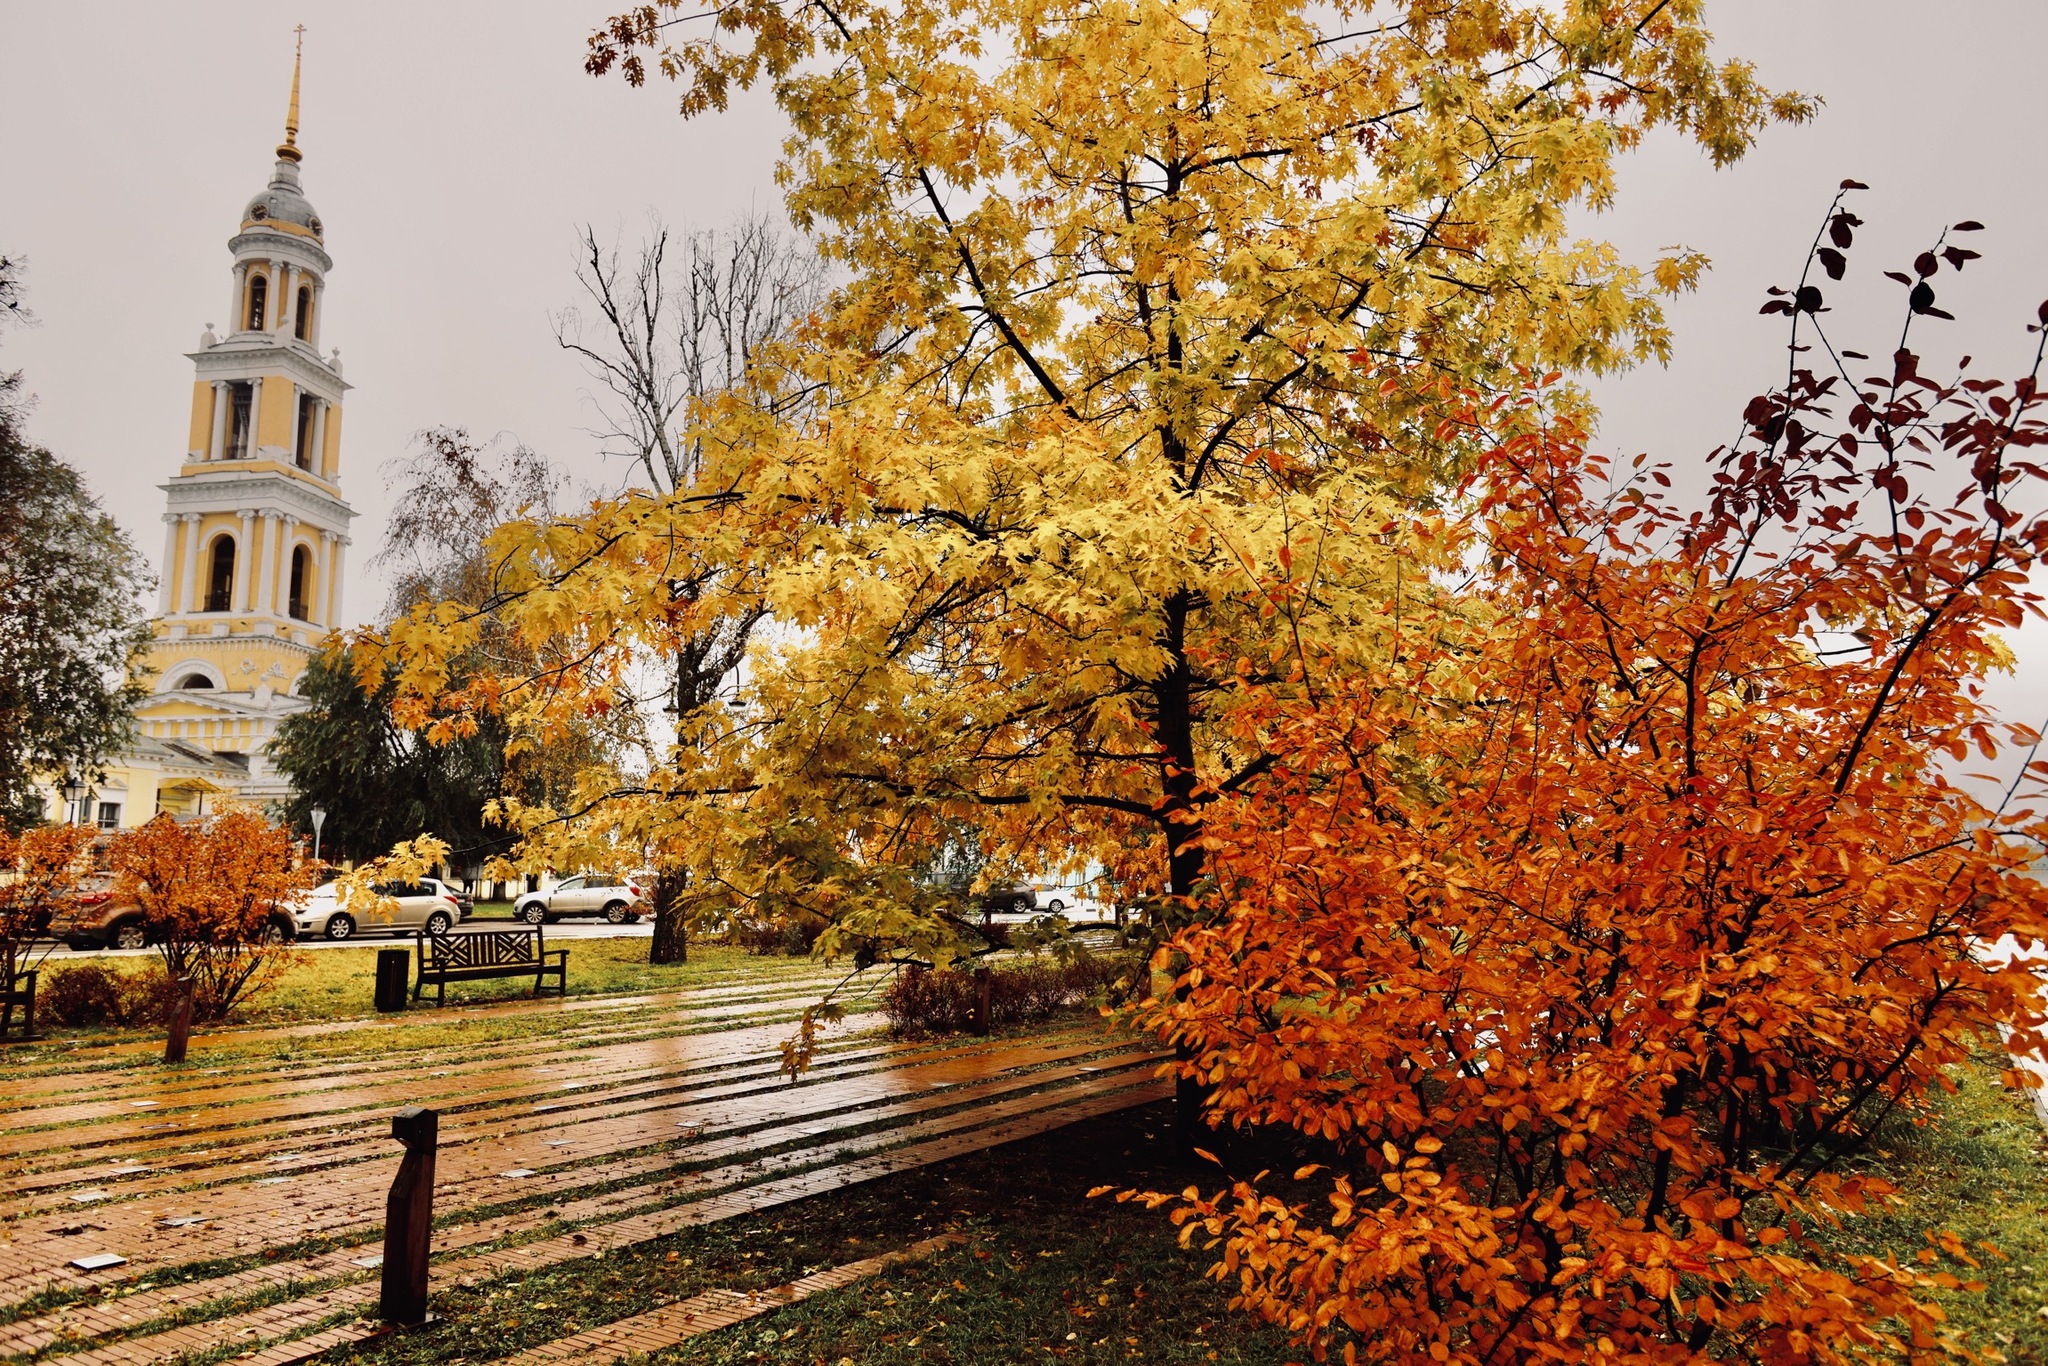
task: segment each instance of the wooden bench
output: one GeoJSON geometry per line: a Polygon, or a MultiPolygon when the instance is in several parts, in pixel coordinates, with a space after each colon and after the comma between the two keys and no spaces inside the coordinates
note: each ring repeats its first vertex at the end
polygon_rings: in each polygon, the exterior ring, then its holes
{"type": "Polygon", "coordinates": [[[556,978],[555,994],[566,995],[566,949],[547,950],[540,925],[518,929],[430,934],[423,930],[416,932],[418,976],[412,996],[417,1001],[424,986],[431,982],[437,985],[437,1004],[444,1004],[447,982],[533,975],[535,996],[541,995],[547,976],[556,978]]]}
{"type": "Polygon", "coordinates": [[[34,1040],[34,1003],[38,972],[34,970],[16,971],[10,979],[0,980],[0,1040],[6,1039],[13,1029],[13,1019],[16,1008],[21,1007],[21,1039],[34,1040]]]}

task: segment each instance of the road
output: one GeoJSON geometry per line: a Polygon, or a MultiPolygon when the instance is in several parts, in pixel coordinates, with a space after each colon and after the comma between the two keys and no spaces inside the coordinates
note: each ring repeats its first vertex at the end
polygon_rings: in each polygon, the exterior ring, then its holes
{"type": "MultiPolygon", "coordinates": [[[[652,920],[614,926],[599,920],[581,921],[560,921],[546,926],[546,939],[564,941],[623,937],[651,938],[652,920]]],[[[317,939],[300,939],[297,947],[310,950],[386,946],[411,943],[412,933],[408,931],[400,935],[361,934],[347,941],[333,942],[317,939]]],[[[52,965],[88,957],[133,957],[155,954],[155,949],[118,950],[112,949],[75,951],[59,945],[51,954],[49,960],[52,965]]],[[[456,933],[518,928],[519,924],[508,917],[473,917],[457,927],[456,933]]]]}

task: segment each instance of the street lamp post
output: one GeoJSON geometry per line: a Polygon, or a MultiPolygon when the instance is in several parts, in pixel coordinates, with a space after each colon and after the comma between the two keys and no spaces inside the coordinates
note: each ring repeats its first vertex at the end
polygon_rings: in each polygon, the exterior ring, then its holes
{"type": "Polygon", "coordinates": [[[60,790],[66,804],[66,815],[65,820],[67,824],[79,824],[78,815],[78,806],[83,801],[87,788],[85,782],[74,773],[67,772],[62,782],[60,790]]]}
{"type": "Polygon", "coordinates": [[[318,863],[320,857],[321,832],[328,812],[323,808],[315,805],[308,813],[313,828],[315,839],[313,851],[313,860],[318,863]]]}

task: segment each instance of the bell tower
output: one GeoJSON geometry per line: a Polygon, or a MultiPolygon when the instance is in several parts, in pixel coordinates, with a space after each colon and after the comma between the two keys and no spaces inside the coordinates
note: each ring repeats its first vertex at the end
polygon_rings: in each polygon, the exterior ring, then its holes
{"type": "Polygon", "coordinates": [[[301,54],[295,59],[286,129],[268,186],[247,202],[229,246],[232,262],[225,334],[208,324],[197,349],[189,436],[181,465],[168,484],[159,611],[143,672],[154,693],[135,713],[140,735],[237,756],[250,765],[249,799],[281,798],[284,784],[270,774],[262,752],[279,719],[303,707],[294,690],[320,643],[342,620],[343,569],[352,512],[341,492],[341,421],[345,384],[338,349],[322,354],[326,278],[332,269],[322,219],[303,193],[298,135],[301,54]]]}

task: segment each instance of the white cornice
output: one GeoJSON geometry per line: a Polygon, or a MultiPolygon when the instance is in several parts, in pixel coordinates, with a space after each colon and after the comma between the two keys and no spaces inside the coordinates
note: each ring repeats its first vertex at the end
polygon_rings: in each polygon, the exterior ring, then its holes
{"type": "Polygon", "coordinates": [[[163,722],[179,718],[151,718],[144,715],[151,707],[162,704],[194,705],[232,719],[264,719],[273,720],[305,710],[310,704],[307,700],[282,692],[272,693],[269,707],[255,705],[253,693],[170,689],[154,693],[135,708],[137,717],[163,722]]]}
{"type": "Polygon", "coordinates": [[[206,381],[247,379],[283,370],[307,388],[331,402],[340,403],[342,395],[353,387],[340,377],[318,353],[296,339],[282,340],[266,333],[235,334],[214,347],[186,354],[195,365],[197,380],[206,381]]]}
{"type": "Polygon", "coordinates": [[[323,247],[310,237],[302,237],[295,233],[251,228],[237,233],[227,244],[238,262],[252,259],[277,259],[297,264],[311,262],[323,275],[333,269],[333,260],[323,247]]]}
{"type": "Polygon", "coordinates": [[[252,473],[226,468],[240,462],[220,461],[159,486],[166,494],[168,511],[236,511],[244,507],[275,506],[321,528],[345,535],[348,522],[358,514],[344,501],[303,480],[278,472],[252,473]]]}

